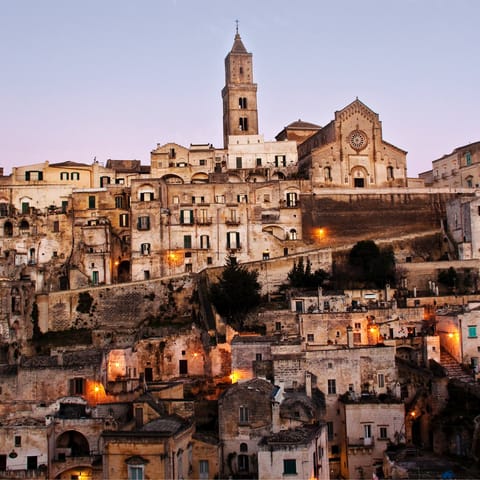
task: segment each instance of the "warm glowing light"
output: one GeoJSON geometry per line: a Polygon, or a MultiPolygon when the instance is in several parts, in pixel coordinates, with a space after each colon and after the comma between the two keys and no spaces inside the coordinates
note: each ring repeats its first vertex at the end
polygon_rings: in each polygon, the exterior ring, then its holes
{"type": "Polygon", "coordinates": [[[454,334],[450,332],[448,335],[449,338],[453,338],[454,334]]]}
{"type": "Polygon", "coordinates": [[[410,412],[411,417],[414,418],[416,415],[415,411],[411,411],[413,412],[410,412]]]}
{"type": "Polygon", "coordinates": [[[237,373],[234,372],[233,371],[229,377],[232,383],[233,385],[233,383],[237,383],[239,377],[237,373]]]}
{"type": "Polygon", "coordinates": [[[95,393],[98,393],[100,391],[100,387],[97,385],[95,385],[94,389],[95,393]]]}
{"type": "Polygon", "coordinates": [[[198,357],[198,353],[195,352],[193,355],[193,357],[196,357],[194,358],[198,357]]]}
{"type": "Polygon", "coordinates": [[[370,332],[373,333],[374,333],[376,329],[374,328],[376,327],[370,327],[370,332]]]}
{"type": "Polygon", "coordinates": [[[119,261],[118,260],[114,262],[114,265],[117,266],[119,265],[119,261]]]}
{"type": "Polygon", "coordinates": [[[120,367],[120,363],[119,362],[115,362],[115,367],[119,368],[120,367]]]}
{"type": "Polygon", "coordinates": [[[316,238],[320,240],[324,239],[326,237],[327,231],[325,228],[321,227],[316,229],[315,229],[314,233],[316,238]]]}

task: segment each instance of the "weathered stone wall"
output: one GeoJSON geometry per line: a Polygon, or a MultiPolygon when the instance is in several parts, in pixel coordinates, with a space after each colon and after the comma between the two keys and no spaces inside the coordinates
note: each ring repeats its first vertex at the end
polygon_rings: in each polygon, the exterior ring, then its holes
{"type": "Polygon", "coordinates": [[[445,218],[445,204],[448,199],[453,198],[453,193],[399,193],[398,191],[390,193],[370,191],[364,193],[357,190],[349,194],[329,192],[324,194],[318,192],[314,195],[303,195],[301,199],[303,232],[304,240],[317,244],[322,247],[333,247],[350,243],[355,244],[358,240],[389,238],[408,234],[440,229],[441,220],[445,218]],[[323,231],[319,232],[320,227],[323,231]]]}
{"type": "Polygon", "coordinates": [[[192,296],[195,284],[194,276],[182,276],[148,281],[62,292],[55,292],[48,295],[48,312],[44,305],[40,311],[39,325],[47,325],[48,330],[56,331],[81,328],[100,328],[117,332],[131,329],[135,330],[142,325],[172,324],[192,318],[192,296]],[[48,319],[44,318],[48,314],[48,319]]]}

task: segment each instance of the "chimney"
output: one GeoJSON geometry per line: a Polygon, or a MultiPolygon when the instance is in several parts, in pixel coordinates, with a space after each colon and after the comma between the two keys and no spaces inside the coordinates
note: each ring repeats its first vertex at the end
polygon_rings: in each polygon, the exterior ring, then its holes
{"type": "Polygon", "coordinates": [[[353,328],[349,325],[348,327],[347,325],[347,344],[348,348],[353,348],[354,346],[353,328]]]}

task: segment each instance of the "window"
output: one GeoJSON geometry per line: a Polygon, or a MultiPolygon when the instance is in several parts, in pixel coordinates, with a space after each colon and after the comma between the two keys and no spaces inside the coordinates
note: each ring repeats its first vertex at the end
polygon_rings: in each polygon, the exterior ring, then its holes
{"type": "Polygon", "coordinates": [[[225,203],[225,196],[223,195],[216,195],[215,198],[215,203],[221,203],[221,204],[225,203]]]}
{"type": "Polygon", "coordinates": [[[354,324],[354,326],[356,329],[360,329],[361,328],[361,324],[362,323],[358,322],[354,324]]]}
{"type": "Polygon", "coordinates": [[[239,108],[242,109],[246,109],[247,107],[247,98],[245,97],[240,97],[239,100],[239,108]]]}
{"type": "Polygon", "coordinates": [[[99,272],[97,271],[92,271],[92,284],[94,285],[98,285],[99,283],[99,272]]]}
{"type": "Polygon", "coordinates": [[[256,353],[255,358],[256,361],[259,362],[257,361],[262,361],[262,354],[260,353],[256,353]]]}
{"type": "Polygon", "coordinates": [[[95,209],[96,207],[96,197],[94,196],[89,196],[88,199],[88,208],[91,209],[95,209]]]}
{"type": "Polygon", "coordinates": [[[176,195],[172,197],[172,203],[174,204],[178,204],[180,203],[179,196],[176,195]]]}
{"type": "Polygon", "coordinates": [[[199,460],[199,475],[201,480],[205,480],[209,478],[209,464],[208,460],[199,460]]]}
{"type": "Polygon", "coordinates": [[[78,172],[72,172],[70,176],[71,180],[79,180],[80,178],[80,173],[78,172]]]}
{"type": "Polygon", "coordinates": [[[199,161],[199,165],[201,166],[205,166],[207,163],[205,159],[200,159],[199,161]]]}
{"type": "Polygon", "coordinates": [[[8,216],[8,205],[9,204],[1,202],[3,203],[0,203],[0,217],[4,217],[8,216]]]}
{"type": "Polygon", "coordinates": [[[30,206],[29,202],[25,201],[24,200],[21,204],[22,215],[23,214],[28,214],[30,210],[30,206]]]}
{"type": "Polygon", "coordinates": [[[386,439],[388,438],[388,434],[387,427],[379,427],[379,438],[382,439],[386,439]]]}
{"type": "Polygon", "coordinates": [[[197,214],[197,220],[199,224],[206,225],[211,223],[209,218],[208,215],[208,210],[206,209],[200,209],[197,214]]]}
{"type": "Polygon", "coordinates": [[[247,452],[248,452],[248,445],[245,443],[241,443],[240,446],[240,452],[244,453],[247,452]]]}
{"type": "Polygon", "coordinates": [[[111,182],[111,180],[109,176],[102,176],[100,179],[100,185],[101,187],[105,187],[105,186],[110,184],[111,182]]]}
{"type": "Polygon", "coordinates": [[[143,480],[144,478],[144,466],[142,465],[128,465],[128,480],[143,480]]]}
{"type": "Polygon", "coordinates": [[[290,240],[296,240],[297,238],[297,233],[296,229],[290,229],[289,234],[288,236],[290,240]]]}
{"type": "Polygon", "coordinates": [[[468,177],[466,180],[467,182],[467,186],[468,188],[472,188],[473,186],[473,179],[472,177],[468,177]]]}
{"type": "Polygon", "coordinates": [[[239,423],[248,423],[249,421],[249,410],[247,406],[241,405],[239,408],[239,423]]]}
{"type": "Polygon", "coordinates": [[[150,271],[148,270],[144,270],[144,280],[149,280],[150,278],[150,271]]]}
{"type": "Polygon", "coordinates": [[[239,122],[239,130],[244,131],[248,131],[248,118],[246,117],[240,117],[239,122]]]}
{"type": "Polygon", "coordinates": [[[205,197],[203,196],[192,196],[192,202],[193,204],[200,203],[205,203],[205,197]]]}
{"type": "Polygon", "coordinates": [[[468,328],[468,338],[477,338],[477,326],[475,325],[469,325],[468,328]]]}
{"type": "Polygon", "coordinates": [[[295,312],[298,313],[303,313],[304,310],[303,305],[303,301],[301,300],[296,300],[295,303],[295,312]]]}
{"type": "Polygon", "coordinates": [[[264,194],[263,197],[263,202],[265,203],[269,203],[270,201],[270,194],[264,194]]]}
{"type": "Polygon", "coordinates": [[[53,224],[53,231],[54,233],[58,233],[60,231],[59,226],[59,221],[54,221],[53,224]]]}
{"type": "Polygon", "coordinates": [[[372,425],[370,424],[364,424],[364,438],[371,438],[372,436],[372,425]]]}
{"type": "Polygon", "coordinates": [[[227,232],[227,249],[236,249],[240,248],[240,233],[238,232],[227,232]]]}
{"type": "Polygon", "coordinates": [[[310,342],[314,342],[314,334],[307,334],[307,341],[310,342]]]}
{"type": "Polygon", "coordinates": [[[140,230],[149,230],[150,228],[150,221],[149,216],[142,216],[137,218],[137,229],[140,230]]]}
{"type": "Polygon", "coordinates": [[[236,168],[237,168],[241,169],[242,167],[242,157],[236,157],[236,168]]]}
{"type": "Polygon", "coordinates": [[[328,379],[328,386],[327,390],[330,395],[336,394],[336,379],[328,379]]]}
{"type": "Polygon", "coordinates": [[[262,165],[262,158],[256,158],[256,165],[257,167],[261,167],[262,165]]]}
{"type": "Polygon", "coordinates": [[[353,335],[353,342],[357,344],[361,344],[361,333],[359,332],[354,332],[353,335]]]}
{"type": "Polygon", "coordinates": [[[248,196],[245,194],[240,194],[238,195],[237,196],[237,202],[240,203],[248,203],[248,196]]]}
{"type": "Polygon", "coordinates": [[[21,436],[17,435],[14,438],[14,446],[17,447],[21,447],[22,442],[21,441],[21,436]]]}
{"type": "Polygon", "coordinates": [[[149,255],[150,253],[151,246],[150,243],[142,243],[141,246],[141,254],[144,255],[149,255]]]}
{"type": "Polygon", "coordinates": [[[284,155],[275,155],[275,166],[278,167],[282,166],[286,166],[286,156],[284,155]]]}
{"type": "Polygon", "coordinates": [[[193,210],[181,210],[180,213],[180,223],[183,224],[193,224],[194,219],[193,214],[193,210]]]}
{"type": "Polygon", "coordinates": [[[192,236],[190,235],[184,235],[183,240],[184,248],[188,249],[192,248],[192,236]]]}
{"type": "Polygon", "coordinates": [[[465,160],[466,166],[470,166],[472,162],[471,161],[471,154],[470,152],[466,152],[465,155],[465,160]]]}
{"type": "Polygon", "coordinates": [[[154,193],[152,192],[141,192],[139,196],[141,202],[149,202],[154,200],[154,193]]]}
{"type": "Polygon", "coordinates": [[[120,214],[119,217],[119,223],[120,227],[128,227],[129,225],[129,214],[120,214]]]}
{"type": "Polygon", "coordinates": [[[212,257],[207,257],[207,265],[211,265],[213,264],[213,260],[212,257]]]}
{"type": "Polygon", "coordinates": [[[33,181],[43,180],[43,172],[39,171],[26,171],[25,174],[25,180],[28,181],[32,180],[33,181]]]}
{"type": "Polygon", "coordinates": [[[210,247],[209,236],[207,235],[201,235],[200,238],[200,248],[203,249],[209,249],[210,247]]]}
{"type": "Polygon", "coordinates": [[[297,193],[295,192],[288,192],[286,196],[286,203],[287,207],[296,207],[297,205],[297,193]]]}
{"type": "Polygon", "coordinates": [[[334,435],[334,427],[333,422],[329,421],[328,423],[327,421],[327,431],[328,441],[333,441],[334,435]]]}
{"type": "Polygon", "coordinates": [[[115,184],[124,184],[125,182],[124,178],[118,178],[115,180],[115,184]]]}
{"type": "Polygon", "coordinates": [[[70,395],[81,395],[85,393],[85,388],[86,382],[84,378],[78,377],[77,378],[73,378],[69,380],[70,386],[69,384],[70,390],[70,395]]]}
{"type": "Polygon", "coordinates": [[[275,322],[275,331],[281,331],[281,322],[275,322]]]}
{"type": "Polygon", "coordinates": [[[69,173],[67,172],[61,172],[60,175],[60,180],[69,180],[69,173]]]}
{"type": "Polygon", "coordinates": [[[394,178],[394,168],[392,166],[388,166],[387,169],[387,180],[393,180],[394,178]]]}
{"type": "Polygon", "coordinates": [[[284,465],[283,472],[284,475],[295,475],[297,474],[296,463],[296,459],[284,459],[283,462],[284,465]]]}
{"type": "Polygon", "coordinates": [[[378,388],[384,388],[385,386],[385,382],[384,375],[383,373],[379,373],[377,379],[378,377],[378,388]]]}
{"type": "Polygon", "coordinates": [[[124,201],[123,196],[119,195],[115,196],[115,208],[122,209],[124,208],[124,201]]]}
{"type": "Polygon", "coordinates": [[[325,181],[330,181],[332,180],[331,173],[331,167],[325,167],[324,170],[324,177],[325,181]]]}

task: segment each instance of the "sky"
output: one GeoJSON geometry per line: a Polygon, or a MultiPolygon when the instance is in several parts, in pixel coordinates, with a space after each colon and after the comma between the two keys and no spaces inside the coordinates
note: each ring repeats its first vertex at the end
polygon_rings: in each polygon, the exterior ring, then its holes
{"type": "Polygon", "coordinates": [[[95,157],[101,164],[110,159],[138,159],[148,166],[151,152],[158,144],[174,142],[188,147],[192,143],[210,143],[219,148],[223,147],[221,91],[225,83],[224,59],[233,44],[237,19],[244,46],[253,54],[254,81],[258,86],[259,132],[269,141],[288,124],[299,119],[324,126],[335,117],[334,113],[358,98],[380,116],[385,141],[407,151],[408,177],[430,169],[433,161],[456,148],[480,140],[480,86],[479,35],[480,2],[476,0],[296,0],[45,0],[0,0],[0,165],[8,175],[12,166],[70,161],[91,164],[95,157]]]}

